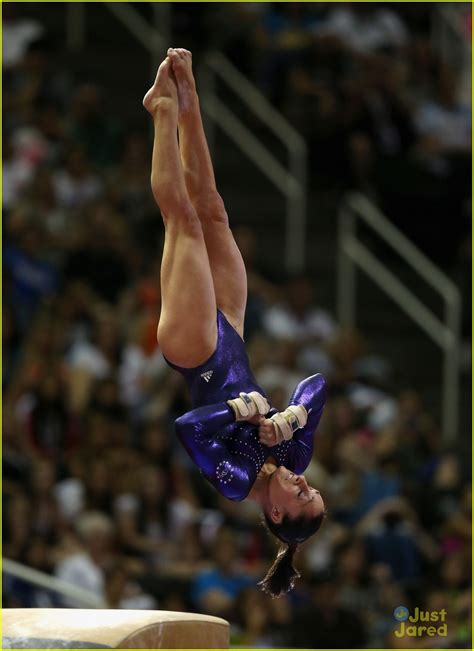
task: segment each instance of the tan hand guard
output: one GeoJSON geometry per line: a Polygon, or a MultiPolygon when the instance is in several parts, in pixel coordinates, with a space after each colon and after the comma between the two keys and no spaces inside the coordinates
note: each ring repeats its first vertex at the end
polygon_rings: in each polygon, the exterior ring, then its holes
{"type": "Polygon", "coordinates": [[[292,439],[294,432],[306,425],[308,413],[303,405],[291,405],[283,412],[279,412],[270,417],[274,424],[276,440],[277,445],[284,441],[292,439]]]}
{"type": "Polygon", "coordinates": [[[231,400],[228,400],[227,403],[233,410],[236,416],[236,421],[243,421],[251,419],[258,414],[264,416],[270,410],[270,406],[266,398],[257,392],[254,391],[247,394],[243,392],[239,394],[239,397],[231,400]]]}

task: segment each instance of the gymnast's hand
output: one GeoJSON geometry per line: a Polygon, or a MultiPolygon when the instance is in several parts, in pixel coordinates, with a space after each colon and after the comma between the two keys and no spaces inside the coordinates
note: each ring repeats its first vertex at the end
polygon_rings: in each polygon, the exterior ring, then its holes
{"type": "Polygon", "coordinates": [[[235,415],[236,421],[246,421],[254,424],[258,424],[260,418],[269,412],[270,406],[267,399],[259,393],[255,391],[248,393],[241,392],[238,398],[228,400],[227,403],[233,410],[235,415]]]}
{"type": "Polygon", "coordinates": [[[270,447],[292,439],[294,432],[302,428],[306,425],[308,413],[303,405],[290,405],[285,411],[274,414],[270,419],[262,418],[259,424],[259,439],[262,444],[270,447]]]}
{"type": "Polygon", "coordinates": [[[259,428],[259,439],[260,443],[266,446],[271,447],[277,444],[277,439],[275,426],[273,421],[264,417],[260,417],[259,428]]]}

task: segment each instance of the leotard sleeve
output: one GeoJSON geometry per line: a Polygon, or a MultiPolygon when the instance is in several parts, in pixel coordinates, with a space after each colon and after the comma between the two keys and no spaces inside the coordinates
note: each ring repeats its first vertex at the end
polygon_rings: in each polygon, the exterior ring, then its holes
{"type": "Polygon", "coordinates": [[[226,402],[200,407],[186,413],[176,420],[176,433],[191,458],[205,476],[223,496],[229,499],[239,501],[246,498],[255,480],[255,476],[245,458],[231,454],[226,438],[232,437],[232,429],[229,434],[229,428],[235,421],[235,415],[232,409],[226,402]]]}
{"type": "Polygon", "coordinates": [[[291,460],[293,471],[299,474],[303,472],[309,464],[313,454],[314,434],[321,418],[326,398],[326,382],[324,378],[320,373],[307,378],[298,384],[288,404],[293,405],[302,404],[308,412],[308,417],[306,425],[302,428],[294,433],[293,437],[288,447],[288,455],[291,460]]]}

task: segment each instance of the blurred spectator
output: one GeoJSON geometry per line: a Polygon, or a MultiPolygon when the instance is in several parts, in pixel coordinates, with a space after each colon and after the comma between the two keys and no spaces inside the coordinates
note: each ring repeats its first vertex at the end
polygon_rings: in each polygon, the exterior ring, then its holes
{"type": "MultiPolygon", "coordinates": [[[[72,140],[80,147],[79,152],[83,149],[86,156],[93,164],[107,166],[116,161],[121,148],[121,128],[110,112],[105,110],[103,103],[103,97],[101,89],[94,83],[85,83],[76,88],[71,106],[71,123],[69,127],[69,133],[72,140]]],[[[76,180],[81,169],[80,162],[84,163],[77,159],[77,150],[73,150],[76,157],[70,161],[71,173],[75,174],[76,180]]],[[[92,181],[89,181],[89,192],[92,191],[92,181]]]]}
{"type": "Polygon", "coordinates": [[[302,276],[290,280],[285,287],[285,299],[284,303],[269,309],[265,317],[265,327],[269,334],[277,338],[302,341],[303,343],[315,341],[320,342],[328,339],[335,333],[335,325],[331,316],[325,311],[314,306],[313,288],[309,278],[302,276]]]}
{"type": "Polygon", "coordinates": [[[374,604],[366,571],[367,566],[366,553],[363,543],[358,540],[349,540],[343,546],[338,549],[337,559],[335,563],[340,580],[340,604],[355,614],[361,614],[361,611],[365,611],[364,616],[364,620],[369,619],[370,611],[374,604]]]}
{"type": "Polygon", "coordinates": [[[266,307],[275,301],[275,296],[278,296],[277,288],[263,275],[261,267],[261,261],[258,256],[258,244],[255,231],[248,227],[240,225],[233,229],[234,237],[243,258],[247,274],[248,292],[245,319],[245,337],[248,342],[254,335],[262,330],[265,311],[266,307]]]}
{"type": "Polygon", "coordinates": [[[5,282],[9,291],[10,303],[14,312],[14,318],[19,327],[24,330],[30,322],[39,303],[42,298],[52,294],[58,282],[57,272],[45,258],[44,253],[44,232],[40,226],[35,224],[26,222],[21,227],[16,242],[11,241],[4,244],[3,253],[3,265],[5,276],[5,282]]]}
{"type": "Polygon", "coordinates": [[[62,380],[60,372],[56,369],[52,369],[50,375],[44,378],[34,399],[35,403],[30,414],[30,434],[33,447],[42,455],[56,461],[60,460],[71,449],[74,439],[74,424],[68,411],[64,395],[62,391],[62,380]]]}
{"type": "Polygon", "coordinates": [[[271,3],[266,6],[261,19],[256,30],[256,41],[258,45],[258,77],[260,84],[271,100],[277,104],[281,104],[282,94],[285,85],[287,72],[292,63],[298,58],[298,54],[310,43],[311,38],[310,29],[315,19],[303,3],[271,3]]]}
{"type": "Polygon", "coordinates": [[[67,280],[80,280],[90,287],[99,297],[108,302],[113,303],[117,301],[119,293],[124,289],[129,278],[130,253],[127,249],[127,227],[120,217],[114,211],[114,206],[107,202],[99,202],[92,206],[88,214],[89,218],[86,222],[74,246],[65,261],[63,272],[67,280]]]}
{"type": "Polygon", "coordinates": [[[238,561],[237,548],[234,538],[234,534],[229,530],[222,529],[219,533],[213,548],[212,561],[210,569],[202,571],[195,577],[192,589],[193,602],[199,610],[213,615],[226,617],[230,615],[235,607],[239,593],[245,588],[254,584],[254,578],[243,573],[238,561]]]}
{"type": "Polygon", "coordinates": [[[369,558],[373,564],[382,564],[390,568],[392,576],[396,576],[401,583],[409,584],[418,578],[421,572],[422,554],[430,561],[435,562],[439,553],[437,547],[430,537],[422,531],[415,512],[404,500],[397,498],[386,498],[378,503],[357,525],[357,533],[365,537],[369,558]]]}
{"type": "Polygon", "coordinates": [[[251,646],[255,648],[267,648],[280,644],[284,641],[283,633],[290,620],[288,603],[284,598],[277,601],[271,602],[263,596],[261,592],[255,587],[250,587],[242,590],[237,600],[235,618],[236,624],[231,632],[231,644],[237,646],[251,646]]]}
{"type": "Polygon", "coordinates": [[[432,171],[442,173],[441,163],[436,167],[435,162],[438,157],[442,158],[449,155],[462,154],[468,155],[470,151],[471,133],[471,112],[468,106],[461,105],[456,97],[456,78],[453,71],[445,69],[440,76],[436,92],[436,96],[420,105],[414,117],[415,125],[421,141],[419,146],[433,162],[432,171]]]}
{"type": "MultiPolygon", "coordinates": [[[[106,582],[105,573],[112,559],[111,550],[113,531],[113,525],[109,518],[99,512],[90,511],[82,514],[79,518],[76,526],[80,544],[77,549],[58,562],[55,569],[55,575],[60,579],[88,591],[105,600],[106,596],[106,582]]],[[[68,600],[64,598],[64,605],[72,607],[68,600]]]]}
{"type": "Polygon", "coordinates": [[[315,305],[314,300],[314,290],[309,278],[302,276],[290,279],[285,288],[284,300],[268,308],[265,313],[263,324],[265,330],[270,336],[288,347],[289,341],[299,347],[294,349],[294,354],[298,353],[297,359],[294,364],[299,366],[303,374],[307,373],[308,369],[318,368],[324,375],[330,371],[330,362],[323,345],[336,334],[336,326],[330,314],[325,310],[315,305]]]}
{"type": "Polygon", "coordinates": [[[86,204],[91,202],[98,198],[101,193],[101,182],[98,176],[93,173],[88,164],[82,147],[77,146],[70,149],[66,154],[64,169],[57,172],[53,179],[53,185],[57,201],[59,205],[69,208],[80,208],[86,204]]]}
{"type": "Polygon", "coordinates": [[[317,33],[333,35],[341,39],[342,43],[356,52],[361,53],[370,52],[377,49],[390,48],[399,48],[407,42],[408,35],[407,30],[400,17],[392,9],[385,7],[381,7],[371,3],[360,3],[356,8],[348,5],[331,8],[328,16],[317,29],[317,33]]]}
{"type": "Polygon", "coordinates": [[[291,629],[288,633],[288,646],[300,648],[356,648],[365,646],[366,636],[361,616],[346,609],[340,604],[338,585],[333,577],[323,576],[314,580],[311,592],[311,599],[307,606],[296,612],[291,629]]]}
{"type": "Polygon", "coordinates": [[[58,64],[60,60],[52,55],[56,46],[50,37],[46,35],[29,41],[27,49],[13,74],[6,76],[4,106],[7,110],[5,126],[9,128],[20,126],[24,123],[34,119],[36,106],[46,103],[57,104],[64,107],[70,88],[70,78],[65,68],[61,69],[58,64]]]}
{"type": "Polygon", "coordinates": [[[29,44],[42,35],[44,28],[38,21],[31,19],[20,17],[13,2],[8,2],[3,5],[2,18],[3,22],[2,29],[2,63],[3,67],[9,69],[21,62],[27,50],[29,44]]]}
{"type": "MultiPolygon", "coordinates": [[[[271,341],[268,342],[267,363],[260,367],[258,366],[254,369],[257,380],[272,396],[272,402],[275,406],[287,404],[293,391],[295,386],[304,378],[304,371],[297,371],[297,358],[299,347],[295,341],[291,341],[287,339],[275,339],[272,341],[279,344],[273,347],[271,341]],[[273,353],[270,360],[269,352],[271,349],[273,353]]],[[[252,348],[252,357],[255,357],[255,344],[252,348]]]]}
{"type": "Polygon", "coordinates": [[[12,374],[17,362],[19,351],[20,338],[17,325],[15,322],[10,306],[4,303],[2,311],[2,362],[2,387],[8,385],[12,378],[12,374]]]}
{"type": "Polygon", "coordinates": [[[157,602],[153,595],[146,593],[137,581],[133,574],[133,569],[122,563],[109,571],[107,579],[107,592],[108,602],[112,608],[116,608],[136,610],[148,609],[152,610],[157,608],[157,602]]]}
{"type": "Polygon", "coordinates": [[[14,205],[16,199],[20,196],[22,191],[28,184],[31,179],[33,172],[32,164],[24,154],[17,137],[3,135],[3,156],[2,179],[2,206],[4,210],[10,210],[14,205]]]}
{"type": "Polygon", "coordinates": [[[146,245],[146,235],[148,235],[144,222],[150,213],[155,213],[155,207],[152,198],[149,181],[149,144],[145,134],[140,131],[135,131],[127,135],[120,161],[111,179],[111,190],[119,208],[133,220],[138,235],[139,241],[146,245]]]}

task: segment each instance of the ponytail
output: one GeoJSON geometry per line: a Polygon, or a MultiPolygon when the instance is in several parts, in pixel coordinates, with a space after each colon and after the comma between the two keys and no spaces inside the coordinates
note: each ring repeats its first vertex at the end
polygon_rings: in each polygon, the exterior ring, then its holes
{"type": "Polygon", "coordinates": [[[286,514],[280,523],[276,523],[264,512],[264,521],[269,531],[283,543],[280,548],[272,565],[264,579],[258,584],[264,592],[273,598],[278,597],[292,590],[296,581],[301,575],[293,566],[293,559],[299,543],[301,543],[318,531],[327,512],[323,511],[315,517],[311,518],[300,517],[292,520],[286,514]]]}
{"type": "Polygon", "coordinates": [[[264,592],[273,598],[278,597],[292,590],[296,579],[300,577],[300,573],[293,567],[293,561],[294,555],[298,548],[298,544],[291,544],[281,546],[271,567],[262,581],[258,584],[264,592]]]}

